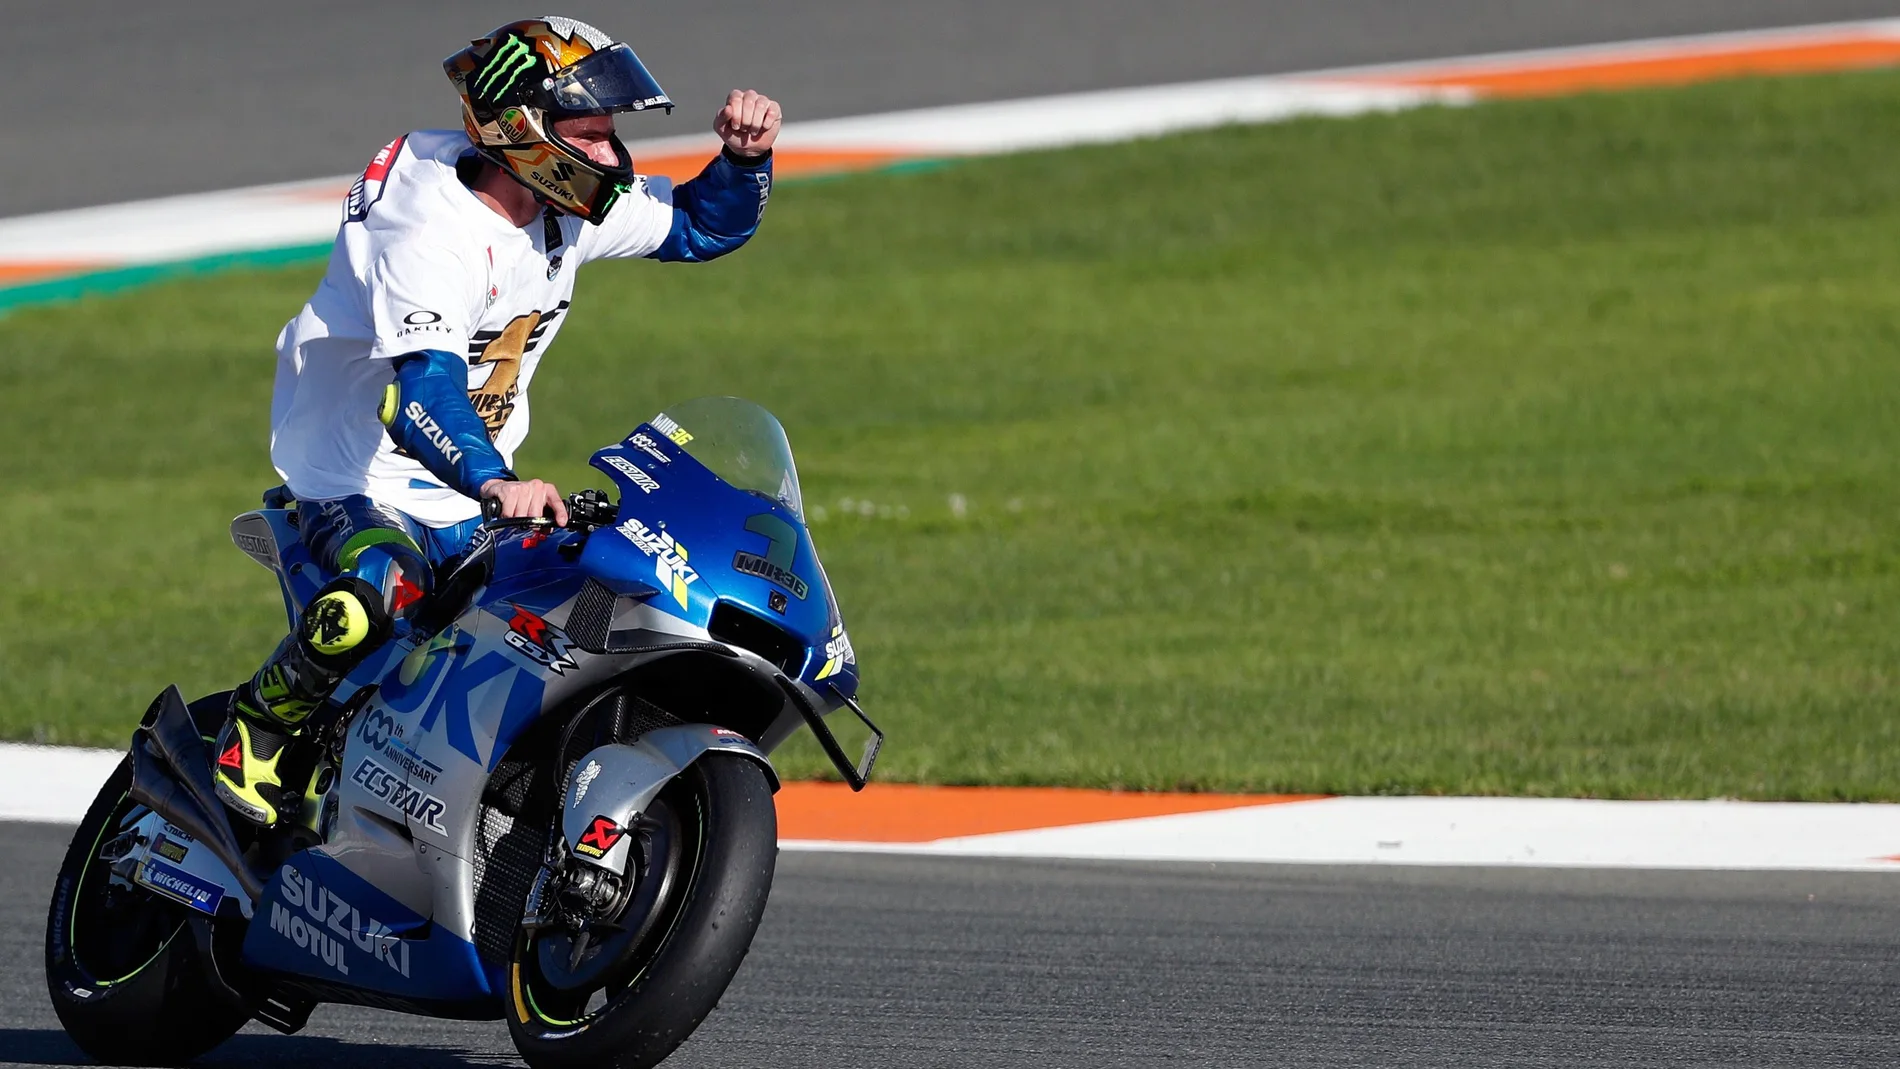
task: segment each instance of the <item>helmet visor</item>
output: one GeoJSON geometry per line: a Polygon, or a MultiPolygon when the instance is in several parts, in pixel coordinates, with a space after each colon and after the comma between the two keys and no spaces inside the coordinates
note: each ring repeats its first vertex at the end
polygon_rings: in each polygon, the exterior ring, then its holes
{"type": "Polygon", "coordinates": [[[588,112],[641,111],[657,107],[672,108],[673,103],[630,47],[623,43],[616,43],[557,73],[549,89],[554,107],[565,112],[588,112]]]}

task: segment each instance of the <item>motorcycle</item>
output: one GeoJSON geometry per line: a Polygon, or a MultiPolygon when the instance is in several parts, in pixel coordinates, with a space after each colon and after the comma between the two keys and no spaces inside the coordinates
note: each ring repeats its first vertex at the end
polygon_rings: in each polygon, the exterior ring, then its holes
{"type": "MultiPolygon", "coordinates": [[[[590,489],[569,497],[570,523],[490,519],[440,575],[429,605],[341,682],[280,769],[286,786],[303,785],[271,830],[231,820],[213,790],[211,740],[227,711],[228,692],[188,703],[169,686],[144,714],[126,758],[102,788],[73,838],[56,881],[46,936],[47,988],[64,1029],[91,1057],[111,1063],[174,1064],[215,1047],[250,1019],[293,1034],[319,1003],[347,1003],[436,1017],[505,1020],[520,1056],[535,1069],[650,1066],[665,1058],[713,1009],[746,955],[768,896],[776,858],[775,771],[768,754],[804,725],[855,791],[866,784],[884,737],[857,703],[857,659],[805,523],[798,480],[784,428],[761,406],[734,398],[703,398],[672,407],[591,458],[620,499],[590,489]],[[844,709],[850,736],[865,737],[854,762],[830,724],[844,709]]],[[[300,540],[294,504],[280,488],[231,524],[235,545],[278,577],[291,619],[328,579],[300,540]]]]}

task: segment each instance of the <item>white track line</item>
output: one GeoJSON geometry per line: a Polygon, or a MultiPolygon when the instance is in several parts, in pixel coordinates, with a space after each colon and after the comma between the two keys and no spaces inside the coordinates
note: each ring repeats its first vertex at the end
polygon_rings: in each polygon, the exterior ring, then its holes
{"type": "MultiPolygon", "coordinates": [[[[1615,868],[1900,871],[1900,805],[1476,798],[1399,797],[1330,799],[965,837],[910,844],[784,840],[783,849],[1000,857],[1326,864],[1471,865],[1615,868]]],[[[76,823],[122,755],[114,752],[0,743],[0,820],[76,823]]]]}
{"type": "Polygon", "coordinates": [[[78,823],[101,785],[124,756],[122,751],[0,743],[0,820],[66,823],[78,823]]]}
{"type": "MultiPolygon", "coordinates": [[[[885,152],[900,159],[978,155],[1116,141],[1230,124],[1270,122],[1302,115],[1345,115],[1469,99],[1461,91],[1387,86],[1356,86],[1269,77],[1082,94],[788,124],[779,143],[782,152],[885,152]]],[[[0,219],[0,264],[70,261],[129,266],[322,243],[333,238],[340,220],[340,202],[354,176],[330,178],[0,219]]],[[[637,141],[628,146],[636,161],[700,150],[710,159],[719,142],[708,135],[637,141]]]]}
{"type": "Polygon", "coordinates": [[[304,181],[221,192],[174,196],[99,207],[36,214],[0,220],[0,262],[93,261],[122,265],[170,262],[241,251],[290,247],[332,240],[339,224],[341,199],[352,178],[304,181]]]}
{"type": "Polygon", "coordinates": [[[1225,125],[1274,122],[1302,116],[1358,114],[1405,109],[1432,103],[1459,103],[1473,98],[1462,90],[1350,84],[1308,76],[1265,76],[1063,95],[787,125],[783,138],[788,149],[888,150],[916,156],[980,155],[1116,142],[1225,125]]]}
{"type": "Polygon", "coordinates": [[[1900,805],[1697,801],[1634,801],[1437,797],[1350,797],[947,839],[917,845],[787,841],[783,848],[977,856],[1179,861],[1694,869],[1770,869],[1900,871],[1890,855],[1900,855],[1900,805]]]}

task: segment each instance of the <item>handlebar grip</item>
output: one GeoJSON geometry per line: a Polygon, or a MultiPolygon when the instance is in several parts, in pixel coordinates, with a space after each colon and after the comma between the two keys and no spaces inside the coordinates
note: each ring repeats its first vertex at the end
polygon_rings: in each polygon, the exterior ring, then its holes
{"type": "Polygon", "coordinates": [[[536,517],[521,517],[504,520],[502,516],[502,505],[497,499],[482,499],[481,517],[484,523],[502,526],[532,526],[553,524],[553,510],[551,506],[544,507],[541,515],[536,517]]]}

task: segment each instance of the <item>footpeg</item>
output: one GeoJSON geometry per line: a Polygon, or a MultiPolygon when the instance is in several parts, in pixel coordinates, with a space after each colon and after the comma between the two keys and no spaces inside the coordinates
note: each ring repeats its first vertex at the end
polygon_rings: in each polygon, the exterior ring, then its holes
{"type": "Polygon", "coordinates": [[[288,994],[282,991],[274,991],[261,1000],[251,1011],[254,1019],[284,1034],[294,1034],[305,1026],[316,1002],[307,998],[288,994]]]}

